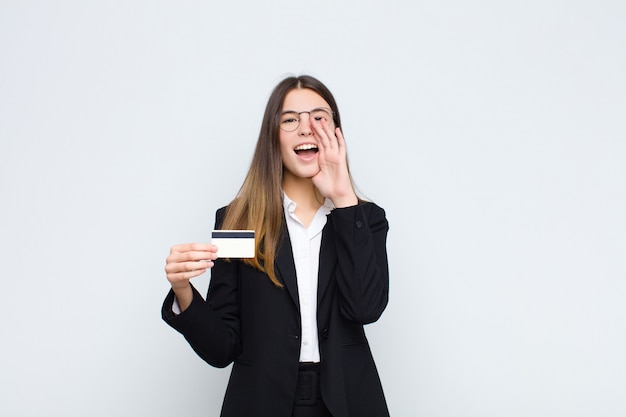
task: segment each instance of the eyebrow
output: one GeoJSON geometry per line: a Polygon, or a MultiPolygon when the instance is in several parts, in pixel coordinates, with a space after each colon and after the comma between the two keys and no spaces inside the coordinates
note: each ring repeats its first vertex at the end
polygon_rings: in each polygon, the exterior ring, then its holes
{"type": "Polygon", "coordinates": [[[327,107],[321,106],[322,107],[317,107],[310,110],[299,112],[295,110],[285,110],[281,112],[281,114],[294,113],[311,112],[317,110],[322,110],[333,113],[331,109],[327,107]]]}

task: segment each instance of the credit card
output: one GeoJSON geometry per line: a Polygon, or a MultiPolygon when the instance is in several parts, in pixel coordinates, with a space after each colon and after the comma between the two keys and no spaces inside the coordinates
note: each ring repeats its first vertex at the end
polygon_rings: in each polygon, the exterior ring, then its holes
{"type": "Polygon", "coordinates": [[[218,258],[255,258],[255,230],[214,230],[212,233],[211,243],[217,246],[218,250],[217,254],[218,258]]]}

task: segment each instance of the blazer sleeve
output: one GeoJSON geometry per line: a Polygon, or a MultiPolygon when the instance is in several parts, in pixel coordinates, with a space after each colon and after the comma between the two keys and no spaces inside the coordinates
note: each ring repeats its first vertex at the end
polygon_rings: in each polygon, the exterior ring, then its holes
{"type": "MultiPolygon", "coordinates": [[[[228,262],[222,259],[217,259],[211,271],[211,278],[206,301],[193,286],[193,299],[191,305],[184,311],[178,315],[171,311],[175,295],[171,289],[162,306],[162,318],[172,327],[182,334],[197,354],[210,365],[217,367],[226,367],[236,358],[241,350],[238,289],[238,265],[236,261],[228,262]]],[[[224,212],[223,208],[217,211],[216,220],[216,229],[221,223],[224,212]]]]}
{"type": "Polygon", "coordinates": [[[343,315],[350,320],[363,324],[374,322],[380,317],[388,302],[389,284],[389,278],[386,242],[389,226],[383,209],[372,203],[363,203],[356,206],[334,209],[328,217],[328,224],[332,227],[338,257],[336,279],[340,294],[340,308],[343,315]]]}

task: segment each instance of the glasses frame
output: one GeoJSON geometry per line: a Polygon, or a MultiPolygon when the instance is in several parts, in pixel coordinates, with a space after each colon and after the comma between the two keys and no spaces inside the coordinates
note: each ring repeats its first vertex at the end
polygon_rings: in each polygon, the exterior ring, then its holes
{"type": "Polygon", "coordinates": [[[310,116],[313,111],[320,110],[326,111],[330,114],[332,122],[334,123],[335,112],[331,108],[325,107],[317,107],[308,111],[296,112],[298,111],[290,110],[284,111],[280,113],[278,123],[280,129],[286,132],[292,132],[296,131],[299,127],[301,119],[301,114],[306,113],[310,116]],[[297,122],[295,128],[290,130],[283,127],[283,123],[281,121],[283,114],[292,114],[297,115],[297,122]]]}

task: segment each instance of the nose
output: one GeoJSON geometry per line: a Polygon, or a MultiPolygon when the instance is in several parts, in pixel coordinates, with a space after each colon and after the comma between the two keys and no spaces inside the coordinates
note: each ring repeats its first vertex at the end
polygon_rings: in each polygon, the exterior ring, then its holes
{"type": "Polygon", "coordinates": [[[310,120],[310,113],[308,112],[301,112],[299,115],[299,120],[300,118],[298,129],[298,134],[301,136],[308,136],[312,135],[312,130],[310,120]],[[306,118],[302,116],[306,114],[306,118]]]}

